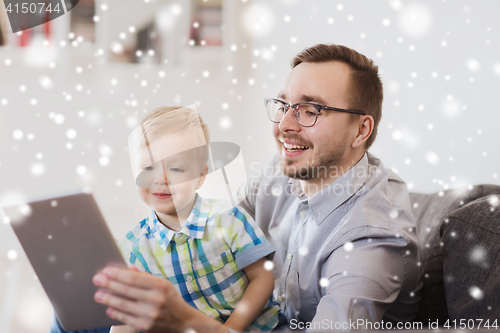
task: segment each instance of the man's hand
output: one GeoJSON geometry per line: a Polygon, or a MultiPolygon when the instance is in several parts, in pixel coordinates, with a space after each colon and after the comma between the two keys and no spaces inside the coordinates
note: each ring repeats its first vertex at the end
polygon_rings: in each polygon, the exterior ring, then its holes
{"type": "Polygon", "coordinates": [[[183,332],[190,328],[198,332],[227,332],[227,328],[218,322],[193,308],[188,305],[174,287],[168,280],[143,272],[135,270],[113,267],[108,267],[93,277],[93,283],[101,289],[95,293],[94,298],[97,302],[108,306],[106,313],[111,318],[122,322],[142,331],[153,332],[183,332]]]}

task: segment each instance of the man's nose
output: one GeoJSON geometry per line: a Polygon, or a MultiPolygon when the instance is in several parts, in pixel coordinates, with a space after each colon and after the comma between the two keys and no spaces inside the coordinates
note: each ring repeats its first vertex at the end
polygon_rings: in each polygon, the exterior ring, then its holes
{"type": "Polygon", "coordinates": [[[279,125],[279,128],[281,132],[293,131],[298,132],[301,130],[301,127],[297,122],[294,117],[294,110],[290,107],[286,113],[284,115],[279,125]]]}

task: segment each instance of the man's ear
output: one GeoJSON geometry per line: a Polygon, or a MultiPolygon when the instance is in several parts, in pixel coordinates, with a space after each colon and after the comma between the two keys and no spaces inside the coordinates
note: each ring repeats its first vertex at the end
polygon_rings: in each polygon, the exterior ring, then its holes
{"type": "Polygon", "coordinates": [[[358,124],[358,130],[357,135],[351,145],[353,149],[363,146],[368,139],[372,133],[374,128],[374,120],[372,116],[370,115],[364,115],[361,119],[358,124]]]}
{"type": "Polygon", "coordinates": [[[196,185],[196,190],[198,190],[203,184],[205,180],[208,173],[208,167],[206,164],[205,166],[202,170],[198,179],[198,181],[196,185]]]}

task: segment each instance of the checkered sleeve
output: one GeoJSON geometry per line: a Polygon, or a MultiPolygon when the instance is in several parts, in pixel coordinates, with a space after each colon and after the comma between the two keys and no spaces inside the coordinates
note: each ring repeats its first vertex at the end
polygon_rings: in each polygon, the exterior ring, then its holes
{"type": "Polygon", "coordinates": [[[141,262],[140,258],[136,254],[138,249],[135,249],[136,245],[134,233],[132,231],[128,231],[118,242],[118,246],[126,262],[129,267],[133,265],[142,271],[146,270],[145,269],[141,262]]]}
{"type": "Polygon", "coordinates": [[[274,249],[250,215],[240,207],[234,207],[228,216],[231,220],[228,234],[229,238],[229,243],[237,265],[240,271],[251,264],[268,255],[275,252],[274,249]]]}

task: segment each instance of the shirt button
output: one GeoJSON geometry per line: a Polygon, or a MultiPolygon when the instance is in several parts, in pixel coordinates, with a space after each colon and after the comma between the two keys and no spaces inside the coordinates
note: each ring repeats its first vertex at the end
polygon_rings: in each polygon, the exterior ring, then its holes
{"type": "Polygon", "coordinates": [[[183,251],[185,248],[185,246],[183,245],[181,245],[177,248],[181,251],[183,251]]]}
{"type": "Polygon", "coordinates": [[[221,265],[221,261],[219,260],[214,260],[212,264],[213,264],[214,267],[219,267],[221,265]]]}
{"type": "Polygon", "coordinates": [[[285,298],[283,295],[280,295],[279,297],[279,301],[280,303],[284,302],[285,298]]]}
{"type": "Polygon", "coordinates": [[[183,273],[187,273],[187,267],[184,266],[181,268],[182,272],[183,273]]]}
{"type": "Polygon", "coordinates": [[[188,276],[187,279],[188,282],[191,282],[193,278],[190,276],[188,276]]]}
{"type": "Polygon", "coordinates": [[[291,260],[293,256],[292,253],[288,253],[288,257],[287,255],[288,260],[291,260]]]}
{"type": "Polygon", "coordinates": [[[206,304],[202,303],[201,306],[202,309],[205,309],[207,307],[206,304]]]}
{"type": "Polygon", "coordinates": [[[299,215],[301,218],[305,218],[306,214],[306,212],[305,211],[301,211],[299,214],[299,215]]]}

